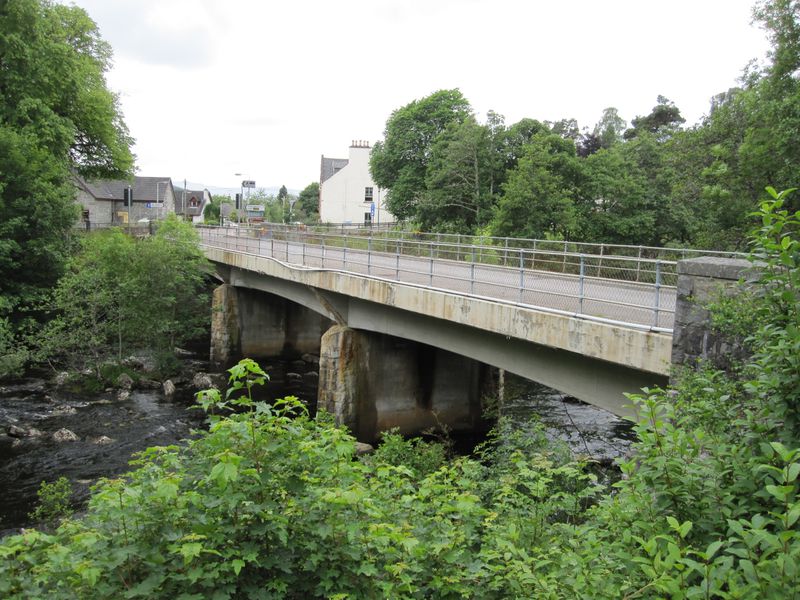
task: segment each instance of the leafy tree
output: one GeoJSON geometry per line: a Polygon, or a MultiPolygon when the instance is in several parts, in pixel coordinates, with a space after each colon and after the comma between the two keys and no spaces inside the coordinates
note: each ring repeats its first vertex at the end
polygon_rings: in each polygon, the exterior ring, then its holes
{"type": "Polygon", "coordinates": [[[415,216],[416,206],[425,191],[425,178],[435,138],[447,128],[448,124],[463,121],[471,114],[470,105],[458,89],[450,90],[441,90],[394,111],[387,121],[384,133],[384,140],[376,143],[370,156],[370,168],[373,179],[378,186],[387,190],[386,208],[399,219],[406,219],[415,216]]]}
{"type": "Polygon", "coordinates": [[[553,134],[558,135],[566,139],[570,139],[574,142],[578,140],[580,136],[580,129],[576,119],[572,118],[565,118],[555,122],[544,121],[545,123],[553,134]]]}
{"type": "Polygon", "coordinates": [[[613,149],[602,149],[588,157],[585,162],[585,182],[581,190],[586,202],[583,218],[582,239],[589,241],[598,241],[622,244],[637,244],[656,238],[656,216],[645,176],[629,155],[613,149]]]}
{"type": "Polygon", "coordinates": [[[505,185],[492,224],[495,235],[508,236],[512,235],[531,238],[558,237],[567,238],[578,226],[576,203],[582,175],[582,166],[576,155],[573,141],[551,133],[541,133],[535,135],[527,146],[516,168],[512,170],[505,185]]]}
{"type": "Polygon", "coordinates": [[[223,204],[234,205],[234,200],[228,195],[212,195],[210,202],[206,204],[203,213],[205,223],[212,224],[220,224],[221,210],[223,204]]]}
{"type": "Polygon", "coordinates": [[[583,158],[590,156],[598,151],[603,147],[602,144],[601,138],[590,132],[584,131],[580,136],[576,143],[576,149],[577,155],[583,158]]]}
{"type": "Polygon", "coordinates": [[[536,119],[525,118],[508,127],[501,137],[501,154],[504,160],[503,165],[503,169],[506,177],[510,171],[514,169],[523,155],[526,147],[533,139],[535,135],[550,131],[548,126],[536,119]]]}
{"type": "Polygon", "coordinates": [[[487,127],[479,125],[473,116],[459,123],[451,123],[434,141],[425,181],[427,191],[417,204],[416,219],[423,230],[428,230],[470,233],[487,222],[491,214],[492,162],[489,132],[487,127]]]}
{"type": "Polygon", "coordinates": [[[7,318],[15,335],[23,325],[23,306],[36,306],[61,275],[70,250],[69,232],[78,215],[71,169],[89,176],[127,176],[132,170],[131,139],[121,117],[116,97],[106,88],[104,74],[110,63],[111,49],[100,37],[96,26],[82,9],[41,0],[5,0],[0,7],[0,189],[0,318],[7,318]]]}
{"type": "Polygon", "coordinates": [[[620,116],[617,109],[613,107],[609,107],[604,110],[600,120],[595,126],[592,134],[599,139],[601,147],[608,149],[614,145],[622,141],[627,124],[625,120],[620,116]]]}
{"type": "Polygon", "coordinates": [[[312,182],[303,189],[299,194],[295,209],[302,220],[307,223],[319,222],[319,197],[320,187],[318,182],[312,182]]]}
{"type": "Polygon", "coordinates": [[[161,223],[155,236],[138,241],[116,229],[85,236],[81,250],[70,262],[68,271],[59,282],[54,294],[52,319],[46,324],[38,349],[38,357],[79,370],[90,365],[99,376],[101,365],[110,358],[122,359],[127,353],[138,350],[151,351],[164,358],[170,356],[174,347],[201,334],[208,321],[207,296],[203,291],[207,262],[199,249],[197,235],[191,226],[172,215],[161,223]]]}
{"type": "Polygon", "coordinates": [[[664,139],[676,132],[681,124],[686,120],[681,116],[680,111],[675,104],[665,97],[660,95],[657,97],[657,104],[648,115],[634,118],[632,122],[632,128],[624,132],[624,139],[632,139],[643,132],[647,132],[656,136],[660,139],[664,139]]]}

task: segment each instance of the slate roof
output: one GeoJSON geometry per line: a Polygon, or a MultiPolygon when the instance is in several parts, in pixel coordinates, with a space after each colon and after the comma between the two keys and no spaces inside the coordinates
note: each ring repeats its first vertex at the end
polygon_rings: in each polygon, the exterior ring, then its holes
{"type": "Polygon", "coordinates": [[[341,169],[349,164],[349,159],[326,158],[322,155],[321,161],[320,183],[324,182],[341,169]]]}
{"type": "Polygon", "coordinates": [[[123,190],[129,185],[133,188],[133,201],[138,202],[155,202],[158,196],[159,201],[164,201],[165,187],[160,187],[157,192],[158,184],[171,183],[171,177],[149,177],[135,176],[132,181],[124,180],[87,180],[77,177],[79,184],[98,200],[124,200],[123,190]]]}

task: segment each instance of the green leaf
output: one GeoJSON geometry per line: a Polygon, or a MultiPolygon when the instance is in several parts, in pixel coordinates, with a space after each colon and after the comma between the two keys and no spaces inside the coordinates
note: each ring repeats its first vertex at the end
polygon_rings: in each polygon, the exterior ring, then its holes
{"type": "Polygon", "coordinates": [[[203,550],[203,545],[198,542],[189,542],[181,545],[179,549],[179,553],[184,557],[184,564],[189,564],[192,560],[200,555],[203,550]]]}
{"type": "Polygon", "coordinates": [[[244,560],[238,559],[234,559],[231,563],[233,569],[235,574],[238,576],[241,570],[245,565],[246,564],[244,560]]]}

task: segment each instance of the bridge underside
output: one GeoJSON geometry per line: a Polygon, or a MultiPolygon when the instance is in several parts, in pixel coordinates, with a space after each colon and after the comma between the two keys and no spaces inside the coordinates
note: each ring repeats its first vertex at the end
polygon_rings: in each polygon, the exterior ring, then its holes
{"type": "Polygon", "coordinates": [[[643,387],[667,384],[667,374],[650,372],[515,337],[481,329],[459,322],[458,315],[448,320],[396,307],[390,303],[368,300],[309,285],[305,283],[232,266],[220,265],[220,274],[234,287],[262,291],[292,301],[337,324],[354,330],[376,333],[414,341],[505,370],[538,382],[622,416],[632,415],[634,411],[624,394],[637,392],[643,387]]]}

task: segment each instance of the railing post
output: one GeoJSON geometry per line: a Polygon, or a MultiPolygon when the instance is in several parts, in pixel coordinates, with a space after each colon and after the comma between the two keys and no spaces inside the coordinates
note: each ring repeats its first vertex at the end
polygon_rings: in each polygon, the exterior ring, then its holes
{"type": "Polygon", "coordinates": [[[535,260],[537,248],[537,240],[533,239],[533,247],[532,258],[531,269],[534,270],[535,268],[535,260]]]}
{"type": "Polygon", "coordinates": [[[657,260],[656,263],[656,278],[655,287],[654,310],[654,321],[653,326],[658,327],[659,314],[660,300],[661,276],[661,262],[657,260]]]}
{"type": "Polygon", "coordinates": [[[585,275],[585,259],[583,253],[580,256],[580,265],[579,288],[579,308],[578,313],[583,314],[584,295],[585,275]]]}
{"type": "Polygon", "coordinates": [[[324,268],[325,254],[325,237],[322,237],[321,240],[322,244],[321,245],[321,268],[324,268]]]}
{"type": "Polygon", "coordinates": [[[473,244],[472,249],[472,257],[470,273],[470,293],[474,295],[475,277],[475,247],[473,244]]]}
{"type": "Polygon", "coordinates": [[[302,242],[302,263],[305,267],[306,264],[306,241],[302,242]]]}
{"type": "Polygon", "coordinates": [[[433,285],[433,270],[434,272],[433,261],[434,257],[433,248],[434,248],[433,243],[430,243],[429,248],[430,248],[429,271],[429,284],[431,288],[433,285]]]}
{"type": "Polygon", "coordinates": [[[347,242],[346,237],[344,241],[343,252],[343,270],[346,270],[347,248],[346,244],[347,242]]]}
{"type": "Polygon", "coordinates": [[[371,234],[369,238],[368,236],[367,261],[367,274],[371,276],[371,255],[372,239],[371,234]]]}
{"type": "Polygon", "coordinates": [[[271,244],[270,255],[270,256],[274,258],[275,257],[274,242],[274,237],[270,239],[271,244]]]}
{"type": "Polygon", "coordinates": [[[519,253],[519,272],[520,276],[519,281],[519,302],[523,303],[524,277],[524,257],[523,250],[524,249],[520,248],[519,253]]]}
{"type": "Polygon", "coordinates": [[[400,256],[399,247],[396,247],[396,280],[399,281],[399,268],[400,256]]]}
{"type": "Polygon", "coordinates": [[[636,269],[636,281],[639,282],[640,278],[640,269],[641,265],[642,251],[643,249],[641,245],[638,248],[638,255],[636,269]]]}

